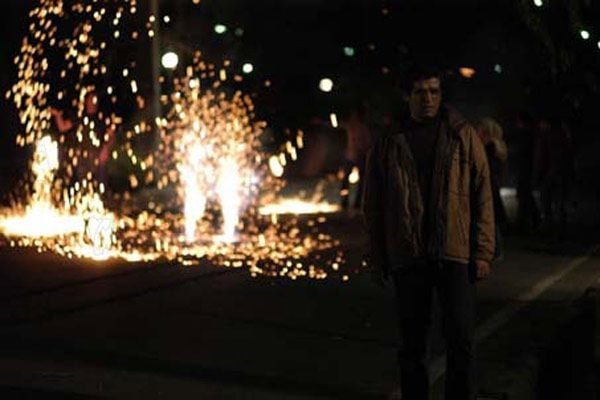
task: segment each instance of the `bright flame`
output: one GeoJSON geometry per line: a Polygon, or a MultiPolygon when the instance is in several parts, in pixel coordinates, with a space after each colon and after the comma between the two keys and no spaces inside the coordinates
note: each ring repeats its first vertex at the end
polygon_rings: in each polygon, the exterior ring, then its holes
{"type": "Polygon", "coordinates": [[[84,223],[81,218],[62,214],[51,205],[40,203],[36,203],[28,206],[25,213],[1,218],[0,221],[0,231],[8,236],[18,236],[34,238],[39,238],[52,237],[82,231],[84,227],[84,223]]]}
{"type": "Polygon", "coordinates": [[[34,175],[33,193],[30,202],[25,208],[24,214],[14,210],[6,211],[7,216],[0,218],[0,231],[7,236],[18,236],[28,238],[44,238],[61,237],[62,241],[58,245],[75,254],[95,259],[108,259],[116,241],[115,234],[116,226],[114,216],[106,211],[98,193],[86,184],[81,186],[78,181],[70,191],[71,196],[67,197],[62,208],[55,207],[52,200],[52,188],[58,166],[58,144],[47,135],[37,141],[31,169],[34,175]]]}
{"type": "Polygon", "coordinates": [[[223,221],[223,237],[226,242],[232,242],[235,237],[235,230],[238,222],[241,205],[240,189],[241,185],[241,180],[238,171],[237,163],[230,159],[226,159],[221,162],[219,180],[217,186],[217,191],[219,196],[223,221]]]}
{"type": "MultiPolygon", "coordinates": [[[[206,207],[206,192],[208,184],[208,177],[206,174],[206,150],[195,133],[191,132],[183,138],[185,139],[181,143],[183,154],[183,162],[178,164],[178,168],[184,188],[184,207],[185,229],[186,241],[190,243],[194,242],[196,238],[196,231],[198,223],[204,214],[206,207]]],[[[194,131],[201,131],[199,121],[195,127],[194,131]]]]}
{"type": "Polygon", "coordinates": [[[26,206],[24,213],[11,212],[11,216],[0,219],[0,230],[7,235],[14,236],[23,236],[37,238],[54,236],[81,231],[83,227],[82,221],[76,217],[68,216],[56,209],[52,203],[52,187],[55,172],[58,167],[58,144],[48,136],[43,136],[36,145],[31,169],[34,175],[33,193],[30,204],[26,206]]]}
{"type": "Polygon", "coordinates": [[[261,215],[298,214],[296,215],[307,214],[333,213],[340,211],[340,205],[322,201],[324,202],[315,202],[306,200],[299,198],[285,198],[261,207],[260,212],[261,215]]]}

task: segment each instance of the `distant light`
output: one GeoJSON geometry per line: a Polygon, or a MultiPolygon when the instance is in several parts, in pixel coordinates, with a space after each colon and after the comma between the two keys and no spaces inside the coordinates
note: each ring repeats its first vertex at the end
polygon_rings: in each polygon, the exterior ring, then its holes
{"type": "Polygon", "coordinates": [[[500,193],[501,197],[515,197],[517,192],[516,188],[510,187],[501,187],[500,189],[500,193]]]}
{"type": "Polygon", "coordinates": [[[252,73],[254,69],[253,65],[250,63],[245,63],[244,65],[243,63],[242,69],[243,73],[248,74],[252,73]]]}
{"type": "Polygon", "coordinates": [[[348,180],[350,184],[355,184],[359,182],[360,178],[360,173],[358,167],[354,166],[352,169],[352,170],[348,177],[348,180]]]}
{"type": "Polygon", "coordinates": [[[319,89],[324,92],[331,92],[333,88],[333,84],[334,85],[332,80],[328,78],[323,78],[322,80],[321,78],[319,85],[319,89]]]}
{"type": "Polygon", "coordinates": [[[234,32],[235,35],[239,37],[243,36],[244,32],[244,29],[242,28],[236,28],[234,32]]]}
{"type": "Polygon", "coordinates": [[[502,66],[500,64],[496,64],[494,67],[494,71],[499,74],[501,74],[503,70],[502,66]]]}
{"type": "Polygon", "coordinates": [[[473,77],[476,73],[476,70],[472,68],[468,67],[460,67],[459,70],[460,74],[465,78],[469,79],[473,77]]]}
{"type": "Polygon", "coordinates": [[[165,15],[163,18],[164,23],[168,23],[166,24],[170,23],[171,20],[170,17],[171,16],[165,15]]]}
{"type": "Polygon", "coordinates": [[[330,113],[330,121],[333,128],[338,128],[339,124],[338,123],[338,119],[336,114],[334,113],[330,113]]]}
{"type": "Polygon", "coordinates": [[[585,40],[589,39],[590,35],[588,31],[584,30],[581,30],[580,32],[581,38],[585,40]]]}
{"type": "Polygon", "coordinates": [[[222,34],[226,32],[227,31],[227,27],[225,25],[221,24],[217,24],[216,26],[215,24],[214,31],[218,34],[222,34]]]}
{"type": "Polygon", "coordinates": [[[137,93],[138,89],[137,82],[134,80],[133,79],[130,83],[131,89],[133,94],[137,93]]]}
{"type": "Polygon", "coordinates": [[[353,47],[347,46],[343,48],[343,51],[346,56],[351,57],[355,55],[355,49],[353,47]]]}
{"type": "Polygon", "coordinates": [[[597,45],[600,50],[600,41],[599,42],[598,40],[597,45]]]}
{"type": "Polygon", "coordinates": [[[171,51],[164,54],[161,59],[161,63],[164,68],[169,69],[174,69],[178,66],[179,58],[177,54],[171,51]]]}
{"type": "Polygon", "coordinates": [[[534,0],[534,4],[538,7],[542,7],[543,5],[543,1],[541,0],[534,0]]]}

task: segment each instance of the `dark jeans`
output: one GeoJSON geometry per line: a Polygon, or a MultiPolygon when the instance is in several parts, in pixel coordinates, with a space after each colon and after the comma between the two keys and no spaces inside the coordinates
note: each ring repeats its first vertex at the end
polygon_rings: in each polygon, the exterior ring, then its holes
{"type": "Polygon", "coordinates": [[[475,282],[474,269],[467,265],[448,261],[433,263],[423,263],[395,271],[393,278],[396,287],[398,312],[400,327],[399,355],[401,387],[404,400],[429,399],[429,383],[427,353],[428,336],[431,318],[433,291],[437,291],[442,317],[443,335],[446,341],[447,358],[446,379],[446,400],[474,400],[475,389],[473,361],[474,357],[473,350],[475,315],[475,282]]]}

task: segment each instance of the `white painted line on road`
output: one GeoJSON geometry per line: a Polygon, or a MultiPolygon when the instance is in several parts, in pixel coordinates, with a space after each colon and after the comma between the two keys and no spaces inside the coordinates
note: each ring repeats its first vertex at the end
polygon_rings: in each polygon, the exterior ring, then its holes
{"type": "MultiPolygon", "coordinates": [[[[600,249],[600,244],[592,248],[584,255],[571,260],[564,269],[560,269],[557,273],[551,275],[542,280],[521,294],[512,302],[504,307],[485,321],[477,328],[475,336],[475,345],[479,344],[503,326],[519,311],[568,274],[589,260],[594,253],[600,249]]],[[[430,382],[433,384],[444,375],[446,364],[446,357],[445,354],[438,357],[432,362],[430,370],[430,382]]]]}

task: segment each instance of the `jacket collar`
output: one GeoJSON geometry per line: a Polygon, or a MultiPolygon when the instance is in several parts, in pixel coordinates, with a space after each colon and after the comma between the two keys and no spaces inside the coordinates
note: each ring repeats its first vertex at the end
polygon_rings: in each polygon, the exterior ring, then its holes
{"type": "MultiPolygon", "coordinates": [[[[448,128],[448,133],[455,136],[458,136],[460,132],[468,122],[454,107],[443,103],[440,109],[440,121],[442,125],[446,124],[448,128]]],[[[409,131],[412,122],[410,119],[410,114],[404,114],[404,116],[397,118],[396,130],[394,129],[395,133],[402,135],[409,131]]]]}

